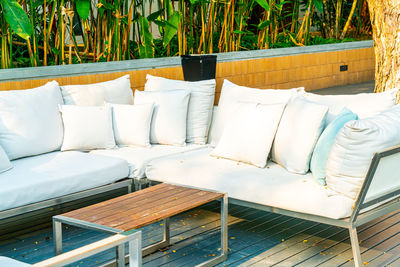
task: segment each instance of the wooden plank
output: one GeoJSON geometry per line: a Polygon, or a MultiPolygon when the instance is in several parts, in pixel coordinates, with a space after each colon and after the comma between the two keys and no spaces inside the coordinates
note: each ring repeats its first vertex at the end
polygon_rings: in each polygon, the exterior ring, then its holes
{"type": "MultiPolygon", "coordinates": [[[[109,216],[111,212],[118,213],[124,211],[131,210],[140,207],[147,202],[153,202],[171,196],[173,192],[178,193],[185,191],[184,189],[176,189],[171,187],[166,189],[167,190],[148,191],[143,194],[136,194],[138,195],[129,194],[125,196],[119,201],[113,201],[107,202],[107,201],[96,204],[96,207],[92,206],[76,211],[76,215],[63,215],[65,216],[77,219],[84,220],[93,220],[103,218],[109,216]]],[[[146,190],[142,190],[138,192],[145,191],[146,190]]]]}
{"type": "Polygon", "coordinates": [[[112,204],[121,202],[127,199],[135,198],[143,195],[150,194],[155,191],[169,186],[169,188],[173,189],[174,187],[167,184],[160,184],[135,192],[135,195],[129,194],[118,197],[110,200],[106,202],[106,201],[95,204],[88,207],[83,208],[79,209],[66,213],[62,214],[63,216],[75,218],[76,215],[86,212],[99,209],[102,207],[112,205],[112,204]]]}
{"type": "Polygon", "coordinates": [[[188,202],[179,204],[178,206],[173,206],[169,208],[161,209],[156,208],[151,210],[148,214],[148,216],[142,218],[134,221],[126,222],[123,224],[118,224],[114,226],[125,231],[131,229],[137,229],[144,226],[157,221],[176,215],[180,213],[204,204],[215,200],[220,198],[220,196],[214,194],[214,195],[205,194],[205,195],[197,197],[195,202],[189,203],[188,202]],[[154,213],[150,213],[154,211],[154,213]]]}
{"type": "Polygon", "coordinates": [[[92,220],[92,222],[103,225],[111,225],[117,222],[123,222],[140,219],[148,214],[152,209],[154,212],[158,212],[155,209],[159,210],[163,208],[168,208],[172,206],[171,199],[175,205],[187,200],[193,195],[197,193],[197,194],[202,192],[200,190],[196,191],[189,191],[183,190],[176,195],[169,195],[167,199],[167,197],[144,199],[140,201],[139,205],[134,204],[134,206],[126,205],[126,208],[122,208],[114,210],[112,210],[106,214],[101,218],[92,220]]]}
{"type": "MultiPolygon", "coordinates": [[[[326,244],[322,245],[325,246],[317,253],[312,256],[307,258],[303,258],[300,265],[305,266],[321,264],[327,266],[334,264],[335,265],[345,262],[352,258],[352,252],[348,234],[347,230],[333,238],[334,242],[330,245],[326,244]]],[[[365,225],[359,228],[358,233],[359,239],[361,243],[360,248],[361,251],[365,250],[365,246],[367,246],[369,239],[383,231],[385,231],[392,226],[393,223],[397,223],[400,217],[400,214],[396,214],[384,219],[381,218],[365,225]]]]}

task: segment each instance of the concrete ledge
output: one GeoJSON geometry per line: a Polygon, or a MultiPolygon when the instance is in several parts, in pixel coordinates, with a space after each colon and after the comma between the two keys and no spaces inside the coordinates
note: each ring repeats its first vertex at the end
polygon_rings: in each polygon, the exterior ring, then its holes
{"type": "MultiPolygon", "coordinates": [[[[69,65],[27,68],[8,69],[0,70],[0,82],[19,80],[51,78],[59,77],[83,75],[98,73],[104,73],[128,71],[172,67],[177,67],[181,66],[181,62],[180,57],[167,57],[165,58],[139,59],[114,62],[90,63],[69,65]]],[[[333,44],[273,49],[246,51],[222,53],[216,53],[218,62],[224,62],[246,60],[263,58],[289,56],[304,54],[318,53],[339,51],[356,49],[373,48],[373,41],[360,41],[358,42],[353,42],[333,44]]]]}

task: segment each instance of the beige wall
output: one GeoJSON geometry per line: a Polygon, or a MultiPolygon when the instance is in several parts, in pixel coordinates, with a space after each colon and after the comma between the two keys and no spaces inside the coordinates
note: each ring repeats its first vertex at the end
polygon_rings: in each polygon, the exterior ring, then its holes
{"type": "MultiPolygon", "coordinates": [[[[240,85],[259,88],[284,89],[303,86],[308,90],[312,90],[341,85],[370,81],[374,79],[374,55],[373,48],[359,49],[340,51],[277,57],[226,62],[218,63],[216,76],[217,82],[216,98],[215,103],[218,101],[223,80],[224,78],[240,85]],[[348,65],[348,71],[344,72],[339,72],[339,66],[344,64],[348,65]]],[[[181,67],[170,67],[168,68],[163,68],[110,73],[103,74],[62,77],[56,79],[61,85],[70,84],[85,84],[99,82],[117,78],[125,74],[131,74],[132,90],[139,89],[143,91],[146,73],[173,79],[183,79],[183,75],[181,67]]],[[[46,82],[55,79],[41,79],[37,80],[29,80],[6,82],[0,83],[0,90],[4,90],[25,89],[40,86],[46,82]]]]}

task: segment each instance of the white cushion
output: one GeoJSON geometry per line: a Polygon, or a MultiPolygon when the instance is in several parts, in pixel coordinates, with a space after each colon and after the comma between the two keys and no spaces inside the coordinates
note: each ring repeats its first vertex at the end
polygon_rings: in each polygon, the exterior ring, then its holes
{"type": "Polygon", "coordinates": [[[129,178],[134,178],[139,179],[145,177],[145,168],[147,163],[151,160],[166,156],[193,150],[204,148],[205,146],[193,144],[189,144],[186,146],[181,146],[159,145],[153,145],[150,147],[119,147],[114,149],[104,150],[96,150],[90,151],[90,153],[113,157],[123,159],[127,161],[129,165],[129,178]]]}
{"type": "Polygon", "coordinates": [[[44,154],[37,156],[24,158],[12,161],[14,168],[6,172],[0,174],[0,210],[5,210],[73,193],[112,183],[128,176],[128,165],[124,160],[96,155],[75,151],[69,151],[67,152],[55,152],[44,154]]]}
{"type": "Polygon", "coordinates": [[[281,119],[275,138],[274,144],[272,148],[272,160],[285,167],[288,171],[300,174],[304,174],[308,172],[312,153],[320,135],[321,135],[325,125],[326,114],[328,110],[328,107],[311,102],[305,99],[301,96],[296,96],[291,99],[287,105],[281,119]]]}
{"type": "Polygon", "coordinates": [[[327,124],[334,120],[337,115],[341,112],[344,107],[346,107],[358,115],[359,118],[362,119],[379,113],[392,107],[396,104],[396,95],[399,89],[398,88],[381,93],[366,93],[347,95],[321,95],[310,93],[305,93],[304,95],[308,100],[319,103],[325,105],[329,107],[329,111],[327,117],[327,124]]]}
{"type": "Polygon", "coordinates": [[[0,266],[7,267],[7,266],[18,267],[26,267],[31,266],[33,265],[29,264],[6,257],[2,256],[0,256],[0,266]]]}
{"type": "Polygon", "coordinates": [[[115,140],[117,145],[124,146],[150,146],[150,130],[152,115],[154,106],[153,104],[131,105],[107,104],[106,105],[110,105],[112,108],[112,113],[113,127],[115,140]]]}
{"type": "Polygon", "coordinates": [[[137,104],[154,103],[154,109],[152,118],[150,138],[150,142],[154,144],[176,145],[181,146],[185,145],[186,135],[186,127],[187,111],[190,94],[190,91],[186,90],[155,91],[148,91],[144,92],[136,89],[134,102],[137,104]]]}
{"type": "Polygon", "coordinates": [[[214,100],[216,83],[215,79],[194,82],[175,80],[168,79],[160,77],[156,77],[148,74],[146,77],[147,81],[145,85],[145,91],[175,90],[180,89],[190,90],[190,98],[188,107],[186,140],[188,143],[205,144],[207,141],[209,128],[211,123],[212,111],[214,100]]]}
{"type": "Polygon", "coordinates": [[[235,108],[236,103],[241,101],[244,102],[256,102],[262,104],[266,104],[287,103],[293,94],[294,95],[304,91],[304,87],[286,90],[262,89],[256,89],[237,85],[227,80],[224,80],[218,106],[218,110],[211,126],[209,139],[209,143],[213,146],[217,144],[222,134],[225,124],[231,117],[231,115],[235,108]]]}
{"type": "Polygon", "coordinates": [[[109,149],[115,147],[115,142],[113,132],[112,119],[112,115],[110,106],[97,107],[93,106],[88,107],[71,105],[64,105],[60,106],[64,125],[64,138],[61,151],[70,150],[77,150],[86,151],[94,149],[100,149],[104,148],[109,149]]]}
{"type": "Polygon", "coordinates": [[[13,166],[3,148],[0,145],[0,173],[10,170],[13,166]]]}
{"type": "Polygon", "coordinates": [[[93,106],[102,106],[106,102],[117,104],[133,104],[133,94],[131,88],[129,75],[125,75],[117,79],[99,83],[92,84],[78,85],[67,85],[61,86],[61,89],[65,104],[68,105],[93,106]]]}
{"type": "Polygon", "coordinates": [[[338,219],[351,215],[354,200],[342,195],[331,195],[328,189],[316,183],[310,173],[303,175],[290,173],[277,164],[269,162],[266,169],[258,168],[254,166],[220,158],[210,157],[211,147],[161,158],[152,161],[147,165],[146,172],[147,178],[155,181],[166,182],[207,189],[215,190],[228,193],[229,198],[236,199],[273,207],[338,219]]]}
{"type": "Polygon", "coordinates": [[[212,156],[221,157],[234,160],[252,164],[263,169],[266,166],[267,160],[277,128],[285,106],[284,104],[261,105],[256,103],[243,102],[236,105],[237,109],[232,115],[231,119],[226,124],[222,135],[218,144],[211,154],[212,156]]]}
{"type": "Polygon", "coordinates": [[[337,135],[328,160],[327,167],[327,185],[332,190],[352,198],[356,198],[360,190],[366,175],[373,156],[375,152],[380,152],[389,148],[400,145],[400,106],[399,105],[379,114],[368,118],[349,122],[341,129],[337,135]]]}
{"type": "Polygon", "coordinates": [[[60,149],[63,138],[63,126],[61,116],[58,110],[58,105],[63,103],[61,93],[57,82],[53,81],[43,86],[32,89],[11,91],[0,91],[0,144],[6,152],[10,160],[23,157],[45,153],[60,149]]]}

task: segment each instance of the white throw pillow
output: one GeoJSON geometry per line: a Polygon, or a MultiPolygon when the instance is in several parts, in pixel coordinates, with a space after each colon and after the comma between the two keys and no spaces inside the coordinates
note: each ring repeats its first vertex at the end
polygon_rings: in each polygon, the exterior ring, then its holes
{"type": "Polygon", "coordinates": [[[357,114],[360,119],[361,119],[375,115],[392,107],[396,104],[396,95],[399,89],[398,88],[381,93],[365,93],[349,95],[321,95],[310,93],[304,93],[305,98],[309,100],[329,107],[329,111],[327,117],[327,125],[335,119],[335,118],[345,107],[349,109],[353,112],[357,114]]]}
{"type": "Polygon", "coordinates": [[[206,144],[208,136],[208,132],[211,122],[212,112],[215,94],[216,83],[215,79],[194,82],[175,80],[168,79],[160,77],[156,77],[151,75],[146,76],[147,81],[145,85],[145,91],[177,90],[182,89],[191,91],[188,108],[186,141],[189,143],[201,144],[202,145],[206,144]]]}
{"type": "Polygon", "coordinates": [[[90,107],[71,105],[60,105],[60,109],[64,125],[64,138],[61,151],[72,150],[88,151],[95,149],[110,149],[115,147],[115,142],[113,133],[111,108],[108,106],[95,107],[89,106],[90,107]]]}
{"type": "Polygon", "coordinates": [[[0,147],[0,173],[2,173],[11,169],[13,166],[9,159],[7,155],[1,146],[0,147]]]}
{"type": "Polygon", "coordinates": [[[0,144],[6,152],[10,160],[49,152],[59,150],[61,146],[63,138],[63,128],[61,116],[58,110],[58,105],[63,103],[61,94],[58,83],[54,81],[48,83],[43,86],[32,89],[9,91],[0,91],[0,144]]]}
{"type": "Polygon", "coordinates": [[[217,145],[222,134],[225,124],[231,117],[231,115],[235,108],[236,103],[241,101],[248,102],[256,102],[262,104],[273,104],[282,103],[286,104],[288,102],[292,95],[303,93],[304,87],[285,90],[265,89],[256,89],[237,85],[227,80],[224,80],[218,106],[218,110],[211,126],[209,138],[208,142],[213,146],[217,145]]]}
{"type": "Polygon", "coordinates": [[[252,164],[263,169],[266,166],[268,157],[277,128],[286,104],[278,104],[264,105],[256,103],[237,103],[237,110],[231,115],[231,119],[226,124],[219,142],[215,149],[211,153],[212,156],[225,158],[252,164]]]}
{"type": "Polygon", "coordinates": [[[328,107],[308,101],[303,96],[296,96],[291,99],[287,105],[283,114],[277,131],[272,149],[272,160],[281,165],[291,172],[300,174],[304,174],[308,172],[311,158],[314,148],[324,128],[328,107]]]}
{"type": "Polygon", "coordinates": [[[68,105],[91,106],[103,106],[105,101],[106,102],[117,104],[133,104],[133,94],[131,88],[129,74],[116,79],[100,83],[81,85],[69,85],[61,86],[62,93],[64,100],[64,104],[68,105]]]}
{"type": "Polygon", "coordinates": [[[111,104],[107,103],[106,106],[110,106],[112,109],[112,113],[113,127],[115,140],[117,145],[122,146],[150,146],[150,132],[151,122],[154,105],[152,104],[130,105],[111,104]]]}
{"type": "Polygon", "coordinates": [[[154,109],[152,119],[150,135],[150,142],[156,144],[184,146],[186,138],[186,125],[188,104],[190,95],[190,91],[186,90],[155,91],[142,91],[136,90],[134,99],[135,105],[138,104],[154,103],[154,109]]]}
{"type": "Polygon", "coordinates": [[[355,121],[350,121],[341,129],[337,135],[328,160],[327,167],[327,184],[330,189],[354,199],[357,197],[363,183],[372,159],[375,152],[380,152],[389,148],[400,145],[400,106],[398,105],[377,115],[367,118],[355,121]]]}

